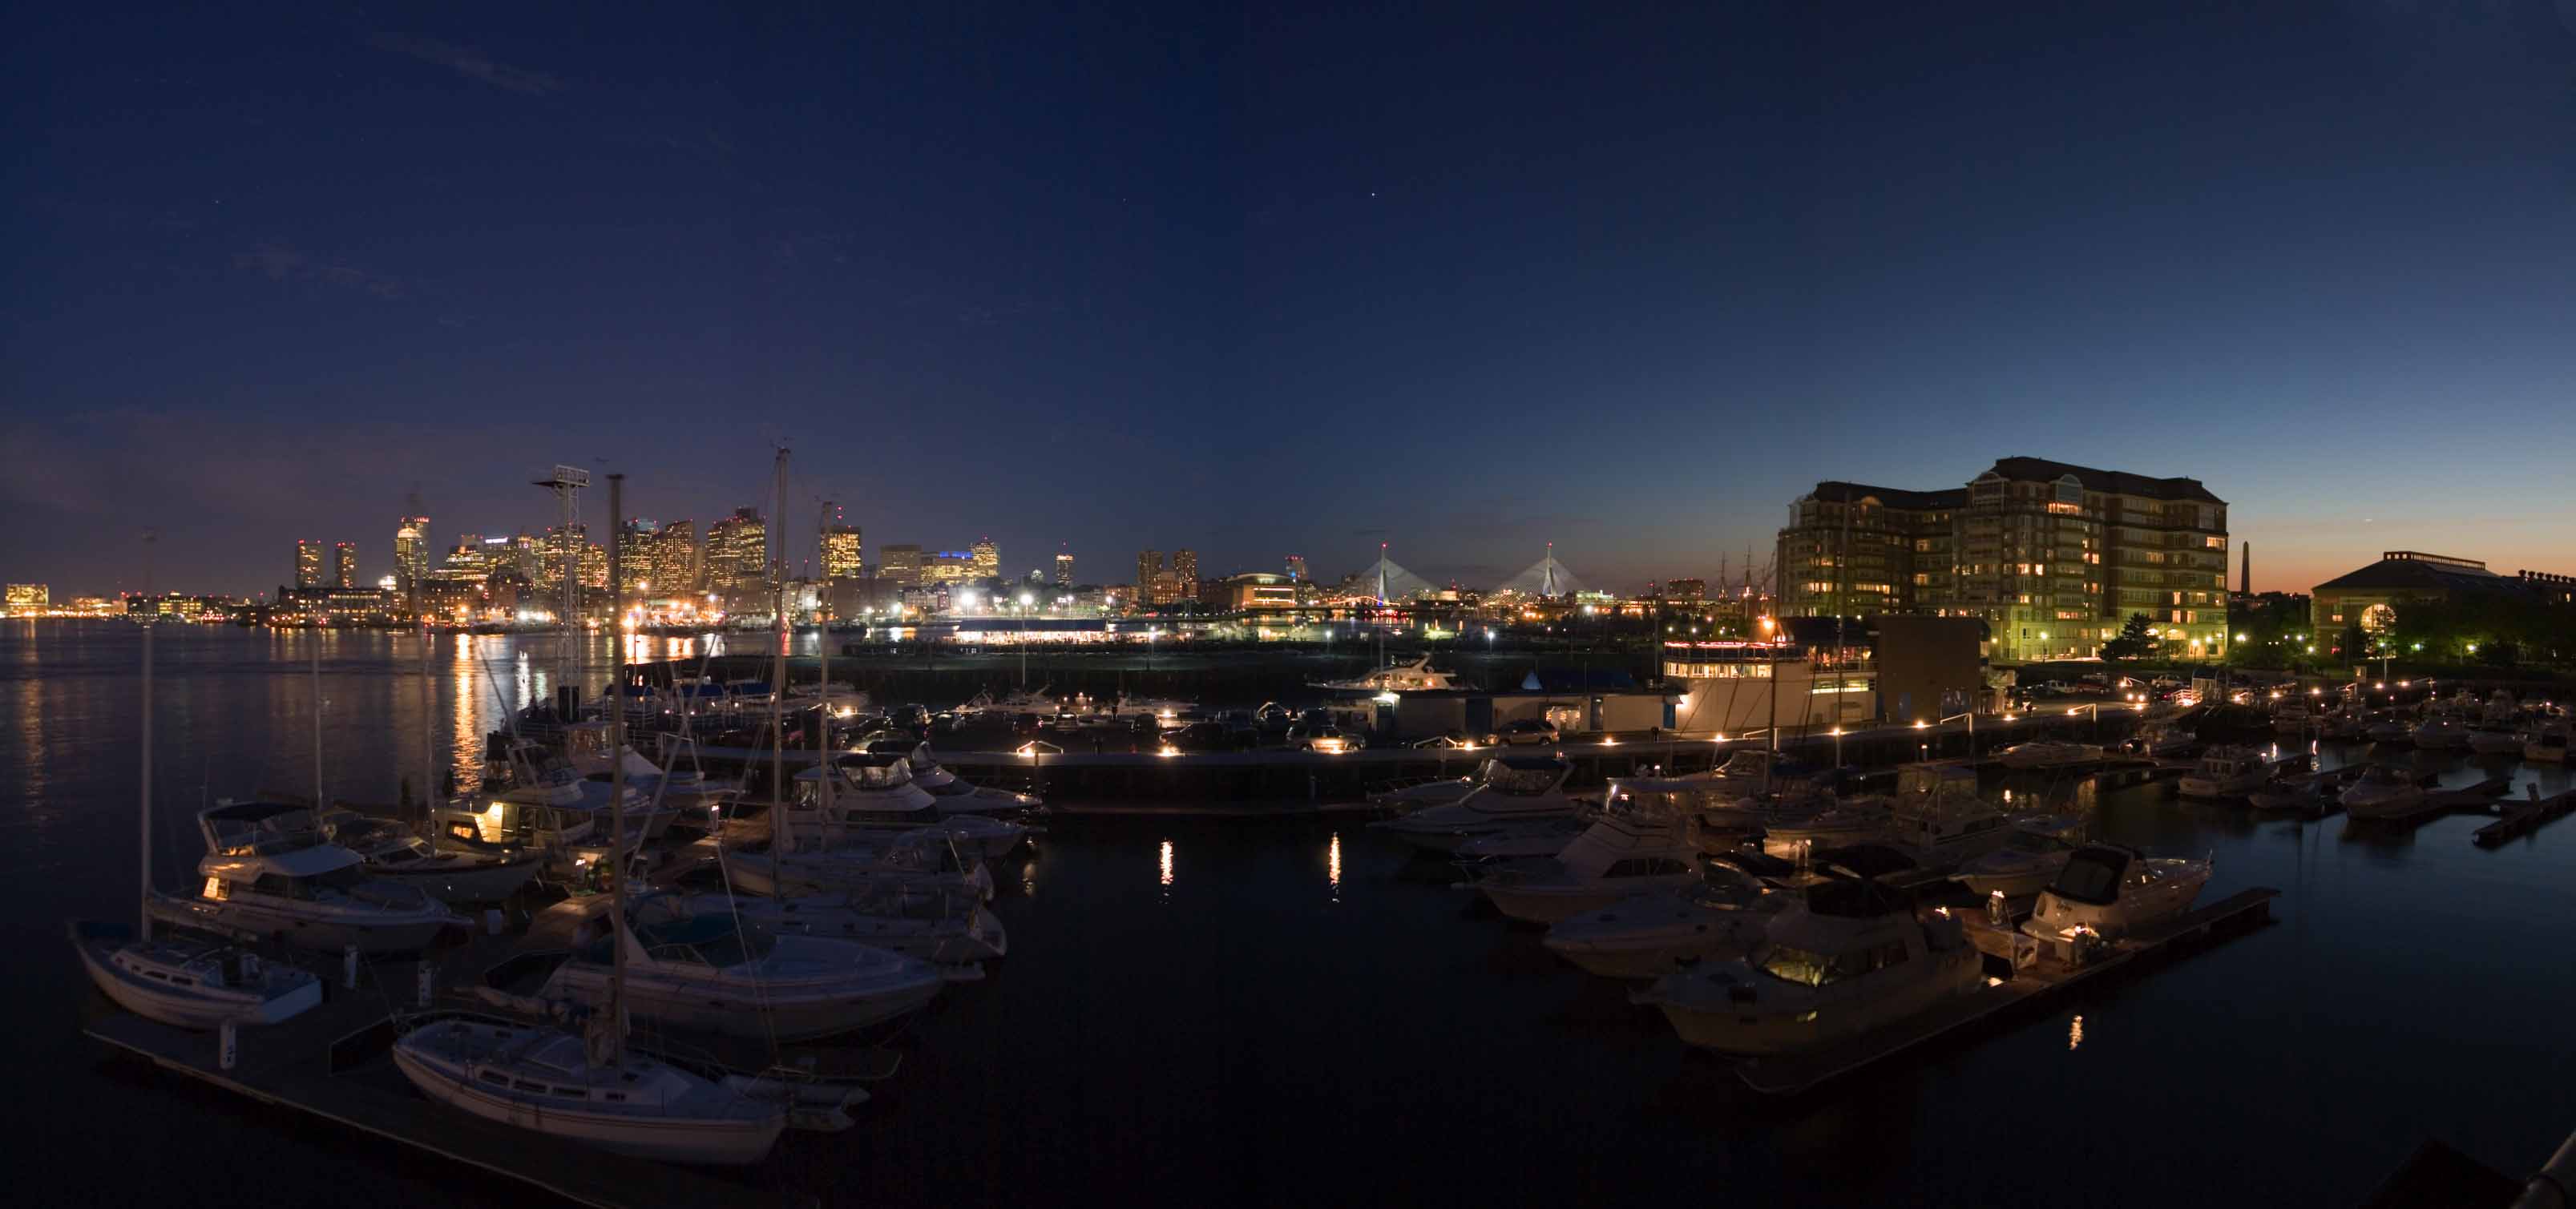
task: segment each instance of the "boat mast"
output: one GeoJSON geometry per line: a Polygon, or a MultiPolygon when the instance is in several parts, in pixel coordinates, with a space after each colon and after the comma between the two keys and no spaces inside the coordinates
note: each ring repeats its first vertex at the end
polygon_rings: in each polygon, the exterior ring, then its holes
{"type": "MultiPolygon", "coordinates": [[[[818,608],[818,648],[819,668],[818,711],[816,747],[818,758],[819,805],[822,813],[818,816],[828,822],[835,774],[829,752],[833,713],[830,703],[829,649],[830,640],[828,624],[820,615],[822,610],[818,608]]],[[[818,549],[830,522],[828,503],[818,525],[818,549]]]]}
{"type": "MultiPolygon", "coordinates": [[[[148,943],[152,934],[151,898],[152,894],[152,752],[154,691],[153,676],[153,643],[155,611],[143,613],[142,702],[140,753],[140,809],[139,813],[140,921],[138,936],[148,943]]],[[[155,536],[148,530],[145,536],[147,551],[147,570],[144,601],[148,608],[157,610],[158,601],[151,596],[149,549],[155,536]]]]}
{"type": "Polygon", "coordinates": [[[783,775],[783,701],[788,675],[783,523],[783,500],[789,452],[783,443],[775,453],[771,533],[777,553],[771,558],[770,573],[773,583],[773,684],[771,718],[773,741],[773,828],[783,838],[792,830],[786,826],[784,810],[789,787],[783,775]]]}
{"type": "Polygon", "coordinates": [[[427,616],[424,612],[418,618],[421,642],[421,676],[419,694],[423,716],[420,734],[420,749],[423,779],[421,785],[423,832],[425,837],[432,832],[433,807],[436,779],[433,757],[433,697],[431,684],[433,639],[427,616]]]}
{"type": "MultiPolygon", "coordinates": [[[[623,827],[623,798],[627,787],[623,754],[625,715],[623,700],[625,688],[622,641],[625,600],[618,545],[612,536],[608,551],[610,587],[615,601],[611,640],[618,643],[616,658],[612,659],[611,703],[609,745],[611,756],[611,831],[610,844],[612,904],[611,935],[613,958],[608,1001],[614,1041],[611,1057],[621,1054],[625,1030],[623,991],[627,961],[625,929],[625,883],[628,866],[623,827]]],[[[622,515],[622,473],[608,474],[611,520],[622,515]]]]}
{"type": "Polygon", "coordinates": [[[324,783],[322,728],[322,713],[323,705],[320,678],[320,660],[321,634],[318,625],[312,634],[313,644],[310,676],[313,699],[312,729],[313,733],[314,804],[317,822],[327,807],[324,783]]]}

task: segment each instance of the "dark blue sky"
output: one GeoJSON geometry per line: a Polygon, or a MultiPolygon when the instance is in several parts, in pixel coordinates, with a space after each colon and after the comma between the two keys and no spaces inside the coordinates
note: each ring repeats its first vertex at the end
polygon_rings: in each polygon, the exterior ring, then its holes
{"type": "Polygon", "coordinates": [[[2576,414],[2576,0],[2492,4],[2012,5],[1785,6],[1621,16],[1565,6],[983,8],[813,5],[804,15],[669,15],[630,5],[314,7],[292,17],[201,7],[113,15],[74,5],[20,11],[7,46],[6,276],[0,577],[90,592],[139,582],[134,532],[159,525],[164,585],[253,592],[284,578],[294,537],[357,541],[370,578],[414,489],[442,534],[544,524],[533,473],[558,460],[629,472],[633,513],[705,520],[767,496],[772,441],[795,447],[794,518],[838,497],[876,544],[997,539],[1014,574],[1070,544],[1086,579],[1126,579],[1138,546],[1197,547],[1206,572],[1271,566],[1294,550],[1328,576],[1366,564],[1380,539],[1423,575],[1488,587],[1536,558],[1544,541],[1596,586],[1695,573],[1767,548],[1787,502],[1820,477],[1938,488],[2015,453],[2206,480],[2256,549],[2258,587],[2301,587],[2397,546],[2576,572],[2568,455],[2576,414]]]}

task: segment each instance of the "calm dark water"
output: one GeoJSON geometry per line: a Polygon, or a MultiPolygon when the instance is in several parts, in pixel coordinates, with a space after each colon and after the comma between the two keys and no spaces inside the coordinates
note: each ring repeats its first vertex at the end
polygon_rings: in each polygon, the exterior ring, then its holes
{"type": "MultiPolygon", "coordinates": [[[[760,1182],[841,1204],[1206,1198],[1266,1203],[1595,1201],[1669,1195],[1790,1203],[2063,1204],[2072,1185],[2086,1204],[2352,1204],[2428,1135],[2520,1175],[2576,1124],[2576,823],[2490,853],[2469,845],[2475,818],[2448,818],[2393,838],[2187,808],[2152,787],[2096,795],[2097,833],[2159,852],[2215,852],[2211,899],[2254,884],[2281,888],[2274,927],[2084,998],[2030,1025],[1788,1105],[1758,1099],[1611,984],[1584,977],[1452,889],[1448,869],[1377,844],[1353,820],[1059,819],[1033,854],[1000,868],[1014,951],[988,983],[955,988],[895,1041],[906,1060],[848,1135],[792,1137],[760,1182]]],[[[0,858],[19,904],[5,925],[20,971],[5,1036],[17,1092],[0,1111],[34,1195],[202,1203],[510,1203],[526,1199],[492,1179],[107,1059],[75,1026],[90,991],[61,938],[62,919],[131,911],[138,695],[136,630],[113,623],[9,623],[0,633],[0,816],[13,840],[0,858]]],[[[201,798],[311,784],[311,643],[322,643],[326,778],[335,795],[390,800],[420,758],[419,651],[408,636],[164,629],[156,716],[162,884],[174,885],[199,854],[188,813],[201,798]]],[[[430,671],[438,759],[471,753],[503,696],[545,691],[551,644],[485,637],[461,653],[442,641],[430,671]]],[[[2444,779],[2464,784],[2488,772],[2454,757],[2444,779]]],[[[2568,774],[2514,769],[2554,792],[2568,774]]]]}

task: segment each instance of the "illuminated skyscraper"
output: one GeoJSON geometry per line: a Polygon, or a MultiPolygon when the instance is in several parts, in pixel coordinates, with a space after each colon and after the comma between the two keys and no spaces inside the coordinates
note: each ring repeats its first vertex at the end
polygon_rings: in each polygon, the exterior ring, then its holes
{"type": "Polygon", "coordinates": [[[862,535],[860,527],[846,523],[838,503],[827,503],[824,508],[825,517],[820,536],[819,563],[823,579],[833,582],[859,579],[862,572],[862,535]]]}
{"type": "Polygon", "coordinates": [[[1309,580],[1305,559],[1302,555],[1292,554],[1286,557],[1286,574],[1293,581],[1303,583],[1309,580]]]}
{"type": "Polygon", "coordinates": [[[430,560],[429,518],[424,516],[402,517],[394,541],[394,573],[398,590],[408,602],[412,597],[416,586],[428,573],[430,560]]]}
{"type": "Polygon", "coordinates": [[[707,588],[712,591],[727,591],[761,587],[766,583],[768,575],[767,525],[757,508],[744,507],[710,526],[705,559],[707,588]]]}
{"type": "Polygon", "coordinates": [[[1170,599],[1174,602],[1193,600],[1197,598],[1199,587],[1198,572],[1194,550],[1184,548],[1173,552],[1170,576],[1170,599]]]}
{"type": "Polygon", "coordinates": [[[1167,580],[1162,551],[1147,548],[1138,554],[1135,590],[1135,603],[1142,605],[1169,603],[1167,580]]]}
{"type": "Polygon", "coordinates": [[[1054,561],[1053,583],[1061,587],[1070,587],[1074,581],[1074,559],[1070,552],[1059,552],[1054,561]]]}
{"type": "Polygon", "coordinates": [[[656,532],[647,555],[649,569],[647,578],[657,596],[668,597],[701,591],[694,521],[685,519],[663,523],[656,532]]]}
{"type": "Polygon", "coordinates": [[[658,541],[658,527],[651,519],[631,518],[618,526],[616,537],[622,591],[639,595],[650,590],[646,585],[655,585],[652,552],[658,541]]]}
{"type": "Polygon", "coordinates": [[[1000,577],[1001,573],[997,545],[988,538],[980,540],[971,547],[972,577],[980,579],[1000,577]]]}
{"type": "Polygon", "coordinates": [[[294,586],[298,588],[318,588],[323,586],[324,567],[324,555],[322,542],[306,539],[298,539],[294,567],[294,586]]]}
{"type": "Polygon", "coordinates": [[[922,585],[924,561],[923,549],[917,544],[894,544],[881,547],[880,579],[897,588],[922,585]]]}
{"type": "Polygon", "coordinates": [[[355,544],[348,542],[338,542],[333,547],[333,572],[330,586],[345,590],[353,590],[359,588],[355,544]]]}

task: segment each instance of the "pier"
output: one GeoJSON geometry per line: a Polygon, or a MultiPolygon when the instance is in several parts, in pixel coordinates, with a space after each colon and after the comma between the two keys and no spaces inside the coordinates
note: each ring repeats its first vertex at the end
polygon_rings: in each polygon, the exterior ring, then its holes
{"type": "Polygon", "coordinates": [[[189,1031],[107,1008],[84,1023],[85,1035],[170,1071],[231,1092],[420,1149],[452,1162],[520,1181],[576,1204],[612,1209],[678,1204],[730,1207],[775,1206],[780,1194],[685,1166],[615,1158],[583,1145],[543,1139],[429,1100],[415,1090],[389,1057],[397,1012],[438,1006],[420,1004],[418,972],[424,961],[431,969],[434,991],[480,983],[483,972],[523,946],[522,937],[479,935],[469,943],[416,959],[360,961],[354,990],[346,983],[343,970],[300,961],[325,979],[325,1002],[279,1024],[237,1030],[232,1062],[226,1063],[221,1033],[189,1031]]]}
{"type": "Polygon", "coordinates": [[[2542,826],[2565,816],[2576,809],[2576,790],[2563,791],[2548,798],[2538,798],[2535,786],[2534,798],[2526,803],[2506,808],[2503,817],[2478,829],[2473,836],[2473,842],[2479,846],[2492,848],[2512,839],[2535,832],[2542,826]]]}
{"type": "Polygon", "coordinates": [[[2151,931],[2108,944],[2104,953],[2076,966],[2044,953],[2037,941],[1975,917],[1962,919],[1971,944],[2012,966],[2012,976],[1891,1026],[1805,1053],[1750,1059],[1739,1066],[1738,1075],[1750,1088],[1767,1094],[1793,1095],[1986,1028],[1997,1027],[2061,1003],[2086,984],[2140,972],[2267,923],[2276,888],[2253,888],[2188,912],[2151,931]]]}

